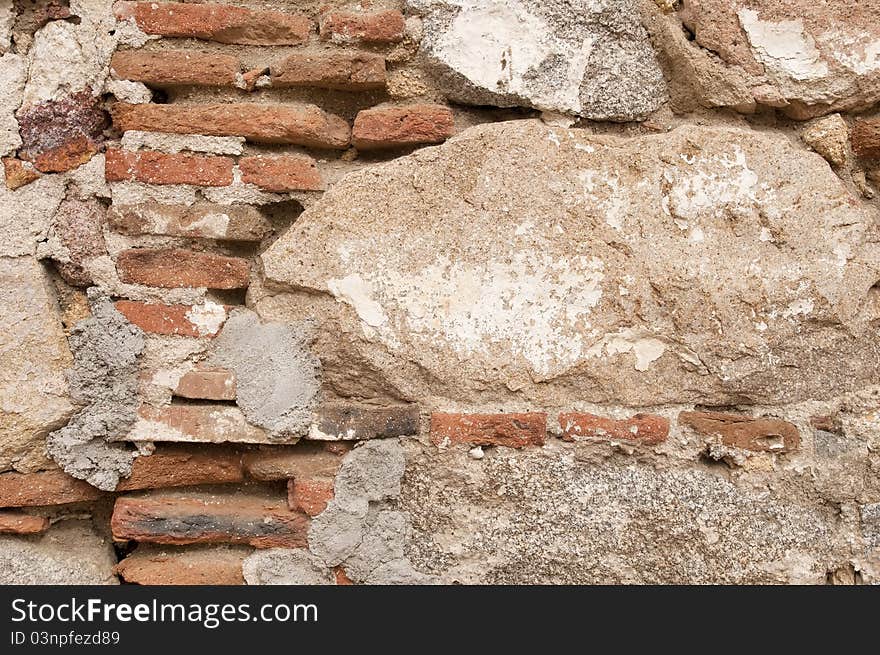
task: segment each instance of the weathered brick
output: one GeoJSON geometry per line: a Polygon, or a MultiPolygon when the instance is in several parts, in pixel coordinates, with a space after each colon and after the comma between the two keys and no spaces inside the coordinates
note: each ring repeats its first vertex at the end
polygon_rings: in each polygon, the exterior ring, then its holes
{"type": "Polygon", "coordinates": [[[139,410],[138,420],[125,439],[131,441],[221,443],[268,443],[272,441],[265,430],[248,423],[239,408],[227,405],[194,405],[186,404],[160,407],[143,404],[139,410]]]}
{"type": "Polygon", "coordinates": [[[16,512],[0,511],[0,534],[14,534],[25,535],[38,534],[44,532],[49,526],[49,519],[45,517],[35,516],[16,512]]]}
{"type": "Polygon", "coordinates": [[[720,437],[723,445],[750,450],[781,453],[797,450],[800,444],[800,437],[797,427],[791,423],[782,420],[770,418],[756,418],[745,415],[721,412],[680,412],[679,423],[688,426],[700,434],[720,437]]]}
{"type": "Polygon", "coordinates": [[[163,550],[158,547],[143,545],[117,564],[115,571],[126,583],[144,585],[243,585],[242,563],[247,553],[241,550],[218,547],[193,550],[163,550]]]}
{"type": "Polygon", "coordinates": [[[252,452],[244,453],[242,460],[245,471],[249,477],[261,481],[271,481],[300,478],[304,479],[315,478],[333,478],[341,465],[342,458],[351,448],[347,443],[341,451],[332,451],[327,448],[343,444],[322,444],[303,442],[290,446],[267,446],[252,452]]]}
{"type": "Polygon", "coordinates": [[[167,50],[152,52],[131,50],[115,52],[111,60],[111,68],[118,78],[142,82],[152,86],[161,87],[183,85],[218,86],[234,86],[241,69],[240,61],[234,56],[179,50],[167,50]]]}
{"type": "Polygon", "coordinates": [[[312,518],[323,512],[327,505],[334,496],[334,480],[330,478],[304,478],[303,477],[288,480],[288,502],[291,509],[302,511],[312,518]]]}
{"type": "Polygon", "coordinates": [[[258,548],[299,548],[307,546],[308,516],[301,512],[291,510],[285,502],[259,497],[236,496],[213,496],[209,499],[174,496],[150,497],[121,497],[116,500],[111,521],[111,528],[114,539],[118,541],[133,541],[178,545],[201,543],[238,543],[251,545],[258,548]]]}
{"type": "Polygon", "coordinates": [[[666,440],[669,430],[669,421],[665,417],[648,414],[637,414],[627,419],[614,419],[587,413],[572,412],[560,414],[558,419],[562,430],[562,438],[566,441],[574,441],[583,437],[594,439],[632,442],[650,445],[658,444],[666,440]]]}
{"type": "Polygon", "coordinates": [[[467,444],[473,446],[505,446],[517,448],[533,445],[543,445],[546,437],[547,413],[468,414],[446,413],[434,412],[431,416],[431,435],[433,443],[443,446],[451,444],[467,444]]]}
{"type": "Polygon", "coordinates": [[[404,147],[420,144],[439,143],[452,136],[454,128],[453,114],[449,108],[441,105],[418,104],[400,107],[391,106],[368,109],[359,112],[354,122],[352,141],[356,148],[363,150],[404,147]]]}
{"type": "Polygon", "coordinates": [[[404,37],[405,25],[404,18],[400,11],[393,10],[362,12],[331,11],[323,14],[319,19],[321,39],[329,39],[338,43],[362,42],[377,43],[393,43],[401,41],[404,37]]]}
{"type": "Polygon", "coordinates": [[[33,162],[36,168],[43,172],[61,172],[75,168],[88,161],[98,151],[103,140],[103,133],[108,123],[106,114],[103,110],[101,98],[93,94],[91,89],[87,88],[82,91],[60,99],[42,102],[20,109],[17,114],[22,144],[18,154],[20,158],[33,162]]]}
{"type": "Polygon", "coordinates": [[[259,241],[273,232],[272,223],[257,209],[249,205],[221,205],[210,203],[198,203],[190,206],[164,205],[156,203],[143,203],[136,205],[118,206],[113,204],[108,213],[109,224],[118,232],[131,236],[146,235],[161,235],[249,241],[259,241]]]}
{"type": "Polygon", "coordinates": [[[234,400],[236,396],[236,382],[234,372],[221,368],[199,367],[186,373],[180,378],[174,391],[174,395],[186,398],[208,400],[234,400]]]}
{"type": "Polygon", "coordinates": [[[126,491],[157,488],[240,482],[243,478],[243,471],[240,453],[230,449],[214,447],[208,451],[180,445],[162,445],[151,455],[137,457],[133,463],[130,476],[119,481],[116,491],[126,491]]]}
{"type": "Polygon", "coordinates": [[[338,90],[357,91],[384,88],[386,84],[386,70],[384,57],[378,55],[363,53],[350,54],[346,53],[315,54],[295,53],[272,65],[270,69],[272,85],[278,87],[295,87],[310,86],[338,90]]]}
{"type": "Polygon", "coordinates": [[[851,142],[854,153],[859,156],[866,159],[880,159],[880,119],[866,119],[862,120],[857,120],[854,124],[851,133],[851,142]]]}
{"type": "Polygon", "coordinates": [[[388,437],[397,437],[417,434],[419,430],[419,407],[414,404],[389,407],[374,407],[351,404],[328,404],[320,407],[315,414],[308,438],[314,440],[359,440],[388,437]]]}
{"type": "Polygon", "coordinates": [[[70,285],[84,287],[91,286],[94,282],[87,265],[88,261],[107,254],[103,231],[105,223],[106,209],[97,199],[81,200],[69,197],[60,204],[53,217],[52,229],[55,236],[62,244],[66,252],[64,257],[52,258],[61,277],[70,285]]]}
{"type": "Polygon", "coordinates": [[[59,470],[24,474],[11,472],[0,474],[0,507],[15,507],[56,505],[97,500],[105,494],[84,481],[75,478],[59,470]]]}
{"type": "Polygon", "coordinates": [[[348,576],[343,567],[340,565],[335,568],[335,572],[336,582],[337,585],[353,585],[354,583],[348,576]]]}
{"type": "Polygon", "coordinates": [[[170,154],[152,151],[142,151],[134,152],[115,149],[107,149],[105,161],[105,176],[108,181],[135,181],[151,184],[187,184],[203,186],[227,186],[233,182],[233,161],[230,157],[197,155],[185,153],[170,154]]]}
{"type": "Polygon", "coordinates": [[[214,289],[230,289],[247,288],[249,280],[249,265],[246,259],[180,249],[132,249],[118,253],[116,265],[120,278],[123,282],[165,288],[192,287],[202,287],[214,289]]]}
{"type": "Polygon", "coordinates": [[[5,184],[9,190],[15,190],[24,186],[40,178],[42,176],[33,168],[32,164],[10,157],[3,157],[3,162],[5,178],[5,184]]]}
{"type": "Polygon", "coordinates": [[[135,301],[121,300],[115,303],[115,308],[132,323],[146,332],[156,334],[192,337],[213,337],[218,333],[226,317],[226,309],[221,305],[213,304],[208,311],[202,306],[180,305],[168,305],[135,301]]]}
{"type": "Polygon", "coordinates": [[[222,4],[208,3],[170,3],[138,2],[134,3],[118,3],[117,16],[122,19],[133,17],[138,27],[146,33],[172,37],[187,37],[229,44],[254,45],[295,45],[307,40],[312,29],[312,22],[305,16],[277,11],[256,10],[222,4]]]}
{"type": "Polygon", "coordinates": [[[114,123],[120,131],[135,130],[185,134],[199,134],[217,136],[241,136],[253,142],[276,144],[292,144],[310,147],[344,149],[350,143],[350,130],[346,121],[313,105],[292,105],[241,103],[207,104],[130,104],[117,102],[110,108],[114,123]]]}
{"type": "Polygon", "coordinates": [[[302,155],[286,155],[282,156],[259,156],[243,157],[239,162],[243,182],[257,185],[265,190],[273,192],[284,192],[300,190],[323,190],[324,186],[321,175],[314,160],[310,157],[302,155]]]}

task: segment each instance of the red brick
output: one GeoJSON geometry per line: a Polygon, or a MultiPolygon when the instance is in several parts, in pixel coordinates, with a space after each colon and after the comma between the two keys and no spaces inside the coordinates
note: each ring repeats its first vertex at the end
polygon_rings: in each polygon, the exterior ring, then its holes
{"type": "Polygon", "coordinates": [[[320,34],[322,39],[330,39],[338,43],[359,42],[382,43],[393,43],[401,41],[404,37],[405,21],[401,12],[393,10],[369,12],[356,12],[334,11],[323,14],[320,19],[320,34]]]}
{"type": "Polygon", "coordinates": [[[440,413],[436,412],[431,415],[431,439],[436,445],[464,444],[475,446],[503,446],[519,448],[531,445],[539,446],[545,444],[547,413],[469,414],[440,413]]]}
{"type": "Polygon", "coordinates": [[[562,429],[563,441],[575,441],[579,438],[584,437],[609,441],[625,441],[653,445],[661,443],[666,440],[669,430],[669,420],[661,416],[648,414],[637,414],[627,419],[613,419],[586,413],[573,413],[563,413],[559,415],[559,423],[562,429]]]}
{"type": "Polygon", "coordinates": [[[44,173],[63,172],[74,169],[87,162],[99,151],[99,145],[84,135],[72,138],[63,144],[39,154],[33,160],[35,168],[44,173]]]}
{"type": "Polygon", "coordinates": [[[208,549],[163,551],[156,547],[140,546],[134,552],[116,565],[115,571],[126,583],[144,585],[243,585],[242,564],[246,553],[221,547],[208,549]]]}
{"type": "Polygon", "coordinates": [[[270,69],[272,85],[278,87],[300,87],[307,86],[350,91],[359,91],[384,88],[386,84],[386,73],[385,60],[382,56],[365,53],[350,54],[346,53],[315,54],[295,53],[272,65],[270,69]]]}
{"type": "Polygon", "coordinates": [[[120,300],[115,303],[115,308],[121,313],[132,323],[146,332],[156,334],[195,337],[213,337],[218,333],[222,323],[212,330],[207,329],[206,325],[193,323],[189,317],[194,309],[192,305],[170,305],[147,303],[136,301],[120,300]]]}
{"type": "Polygon", "coordinates": [[[246,544],[259,548],[301,548],[307,546],[308,516],[301,512],[290,510],[286,502],[258,497],[231,496],[213,496],[209,499],[172,496],[150,497],[121,497],[116,500],[111,521],[111,528],[114,539],[118,541],[134,541],[176,545],[200,543],[235,543],[246,544]]]}
{"type": "Polygon", "coordinates": [[[170,3],[136,2],[132,8],[129,3],[121,4],[117,10],[117,16],[123,19],[133,16],[136,23],[144,32],[169,37],[187,37],[229,44],[256,45],[295,45],[307,40],[312,29],[312,22],[304,16],[277,11],[254,10],[229,5],[209,3],[170,3]]]}
{"type": "Polygon", "coordinates": [[[44,517],[30,515],[16,512],[0,511],[0,534],[8,534],[29,535],[42,533],[49,528],[49,519],[44,517]]]}
{"type": "Polygon", "coordinates": [[[204,104],[130,104],[117,102],[110,108],[114,123],[120,131],[136,130],[186,134],[198,134],[218,136],[241,136],[253,142],[276,144],[292,144],[320,148],[346,149],[350,141],[350,130],[346,121],[313,105],[289,105],[242,103],[204,104]]]}
{"type": "Polygon", "coordinates": [[[867,119],[863,120],[857,120],[854,124],[851,133],[851,141],[853,150],[856,155],[866,159],[880,159],[880,119],[867,119]]]}
{"type": "Polygon", "coordinates": [[[174,395],[185,398],[209,400],[234,400],[236,396],[236,384],[234,372],[226,369],[218,368],[199,367],[182,375],[174,391],[174,395]]]}
{"type": "Polygon", "coordinates": [[[273,232],[272,224],[258,209],[248,205],[222,205],[210,203],[199,203],[189,206],[165,205],[150,202],[134,205],[121,206],[113,205],[108,212],[109,224],[117,231],[127,235],[162,235],[249,241],[259,241],[273,232]]]}
{"type": "Polygon", "coordinates": [[[343,440],[360,440],[414,435],[419,433],[420,414],[418,405],[412,404],[387,407],[374,407],[350,403],[333,403],[321,405],[315,414],[308,438],[314,440],[326,441],[343,440]]]}
{"type": "Polygon", "coordinates": [[[15,507],[57,505],[97,500],[103,497],[104,493],[84,481],[75,478],[59,470],[24,474],[11,472],[0,474],[0,507],[15,507]]]}
{"type": "Polygon", "coordinates": [[[119,481],[116,491],[128,491],[144,489],[241,482],[243,478],[243,472],[240,453],[229,449],[215,447],[207,451],[202,448],[195,450],[191,447],[178,445],[162,445],[151,455],[137,457],[133,463],[130,477],[119,481]]]}
{"type": "Polygon", "coordinates": [[[30,164],[26,164],[20,160],[6,156],[3,160],[6,187],[10,190],[15,190],[24,186],[42,177],[30,164]]]}
{"type": "Polygon", "coordinates": [[[721,412],[680,412],[679,423],[688,426],[700,434],[719,437],[724,445],[753,451],[781,453],[797,450],[800,444],[800,438],[798,430],[794,424],[782,420],[770,418],[756,418],[745,415],[721,412]]]}
{"type": "Polygon", "coordinates": [[[106,153],[105,166],[105,176],[108,181],[135,181],[151,184],[187,184],[203,186],[227,186],[233,182],[233,160],[228,157],[196,155],[184,153],[170,154],[152,151],[144,151],[132,152],[109,148],[106,153]]]}
{"type": "Polygon", "coordinates": [[[340,466],[344,455],[350,450],[351,446],[347,445],[340,451],[333,452],[327,447],[340,444],[322,444],[303,442],[290,446],[266,446],[261,449],[243,454],[243,466],[248,476],[258,481],[272,481],[299,478],[303,479],[324,478],[333,479],[340,466]]]}
{"type": "Polygon", "coordinates": [[[351,585],[355,584],[348,576],[345,571],[341,564],[334,569],[335,572],[336,582],[337,585],[351,585]]]}
{"type": "Polygon", "coordinates": [[[154,52],[131,50],[115,52],[111,60],[111,68],[119,79],[132,80],[159,87],[183,85],[218,86],[234,86],[241,69],[239,60],[233,56],[178,50],[166,50],[154,52]]]}
{"type": "Polygon", "coordinates": [[[330,478],[296,478],[288,481],[288,502],[291,509],[302,511],[311,517],[315,517],[323,511],[334,495],[334,480],[330,478]]]}
{"type": "Polygon", "coordinates": [[[139,420],[132,431],[126,438],[132,441],[211,443],[265,443],[271,441],[265,430],[248,423],[240,409],[229,405],[191,404],[173,404],[168,406],[158,407],[150,405],[142,405],[139,410],[139,420]]]}
{"type": "Polygon", "coordinates": [[[314,160],[310,157],[302,155],[286,155],[282,156],[259,156],[243,157],[239,162],[243,182],[257,185],[263,189],[272,192],[284,192],[300,190],[324,190],[324,186],[321,175],[314,160]]]}
{"type": "Polygon", "coordinates": [[[400,107],[383,107],[364,110],[359,112],[354,122],[352,141],[356,148],[363,150],[401,147],[422,144],[439,143],[452,136],[454,128],[453,114],[449,108],[441,105],[418,104],[400,107]]]}
{"type": "Polygon", "coordinates": [[[164,288],[201,287],[216,289],[232,289],[247,288],[249,280],[249,265],[246,259],[180,249],[132,249],[118,253],[116,265],[120,278],[123,282],[164,288]]]}

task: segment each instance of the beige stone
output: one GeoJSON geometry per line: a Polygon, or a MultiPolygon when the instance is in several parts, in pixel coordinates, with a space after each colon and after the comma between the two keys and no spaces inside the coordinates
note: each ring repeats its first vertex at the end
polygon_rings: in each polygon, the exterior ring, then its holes
{"type": "Polygon", "coordinates": [[[73,363],[49,281],[40,264],[30,257],[18,258],[0,258],[0,341],[0,471],[12,468],[29,473],[45,464],[45,436],[51,431],[63,425],[75,409],[67,397],[68,388],[64,373],[73,363]]]}
{"type": "Polygon", "coordinates": [[[836,166],[842,166],[846,161],[848,152],[849,132],[847,124],[839,114],[833,114],[816,120],[806,127],[802,135],[804,142],[821,155],[830,163],[836,166]]]}
{"type": "Polygon", "coordinates": [[[447,143],[346,177],[323,196],[262,257],[266,277],[292,292],[257,304],[261,313],[311,316],[324,322],[318,347],[330,385],[377,385],[377,392],[412,398],[442,396],[477,404],[507,397],[556,406],[578,401],[649,405],[664,403],[790,402],[810,397],[825,398],[877,381],[880,354],[872,322],[880,318],[870,298],[880,274],[875,229],[876,212],[854,197],[821,158],[796,147],[786,137],[741,129],[688,126],[669,133],[627,139],[549,127],[532,120],[473,127],[447,143]]]}

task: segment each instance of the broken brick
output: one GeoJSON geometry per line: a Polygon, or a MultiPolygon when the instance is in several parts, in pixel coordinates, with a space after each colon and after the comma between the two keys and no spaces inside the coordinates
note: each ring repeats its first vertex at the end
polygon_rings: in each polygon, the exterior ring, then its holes
{"type": "Polygon", "coordinates": [[[465,444],[472,446],[504,446],[518,448],[532,445],[543,446],[546,436],[547,413],[462,414],[434,412],[431,416],[431,438],[436,445],[465,444]]]}
{"type": "Polygon", "coordinates": [[[211,313],[211,321],[197,320],[204,309],[198,306],[184,305],[168,305],[135,301],[122,300],[115,302],[115,308],[126,317],[126,319],[146,332],[156,334],[195,337],[213,337],[218,333],[226,317],[226,309],[220,305],[214,305],[217,311],[211,313]]]}
{"type": "Polygon", "coordinates": [[[374,108],[360,111],[355,118],[352,134],[353,145],[360,150],[395,148],[424,144],[439,143],[452,136],[454,129],[454,121],[452,111],[443,105],[417,104],[399,107],[395,106],[374,108]]]}
{"type": "Polygon", "coordinates": [[[127,250],[118,254],[116,264],[120,279],[125,283],[138,284],[163,288],[185,288],[236,289],[248,287],[250,269],[247,259],[179,249],[143,249],[127,250]]]}
{"type": "Polygon", "coordinates": [[[797,427],[791,423],[782,420],[770,418],[756,418],[745,415],[721,412],[680,412],[679,423],[686,426],[703,435],[720,437],[722,444],[731,447],[761,452],[783,453],[797,450],[800,444],[800,437],[797,427]]]}
{"type": "Polygon", "coordinates": [[[562,439],[566,441],[575,441],[579,438],[584,437],[594,439],[633,442],[648,445],[656,445],[666,440],[669,430],[669,421],[665,417],[649,414],[638,414],[626,419],[615,419],[598,416],[593,414],[572,412],[560,414],[558,419],[562,430],[562,439]]]}
{"type": "Polygon", "coordinates": [[[202,186],[227,186],[233,182],[233,161],[230,157],[197,155],[184,153],[170,154],[151,151],[143,151],[133,152],[116,149],[108,149],[105,156],[105,176],[108,181],[136,181],[149,184],[186,184],[202,186]]]}

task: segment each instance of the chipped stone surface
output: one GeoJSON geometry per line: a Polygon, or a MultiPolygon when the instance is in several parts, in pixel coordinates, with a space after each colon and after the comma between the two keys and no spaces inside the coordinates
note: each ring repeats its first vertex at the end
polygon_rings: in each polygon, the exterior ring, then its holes
{"type": "Polygon", "coordinates": [[[103,490],[115,490],[119,478],[130,476],[132,463],[137,454],[127,445],[109,441],[125,434],[135,421],[138,403],[137,388],[138,358],[144,348],[143,331],[128,322],[113,306],[111,302],[93,287],[89,292],[93,316],[78,323],[69,338],[74,355],[74,367],[69,376],[71,398],[84,406],[64,427],[50,434],[46,443],[48,453],[66,472],[103,490]]]}
{"type": "Polygon", "coordinates": [[[418,569],[437,574],[443,583],[573,584],[824,583],[826,573],[854,556],[834,510],[811,505],[802,494],[785,495],[779,491],[741,487],[705,468],[658,469],[634,462],[595,462],[562,452],[530,451],[513,455],[500,449],[493,456],[467,464],[460,456],[412,453],[403,486],[401,507],[409,513],[415,531],[405,553],[418,569]]]}
{"type": "Polygon", "coordinates": [[[116,560],[110,540],[97,534],[88,521],[68,520],[55,525],[46,533],[38,537],[0,536],[0,584],[31,585],[102,585],[119,583],[113,573],[116,560]]]}
{"type": "Polygon", "coordinates": [[[306,549],[283,549],[277,548],[253,552],[242,562],[242,569],[245,581],[250,585],[336,585],[334,573],[306,549]]]}
{"type": "MultiPolygon", "coordinates": [[[[433,394],[475,402],[515,391],[542,402],[611,401],[632,405],[672,402],[773,402],[829,397],[874,381],[880,369],[880,351],[869,326],[878,314],[867,296],[880,275],[874,235],[876,212],[859,203],[821,159],[795,148],[785,137],[733,128],[691,126],[665,134],[626,139],[548,127],[532,120],[474,127],[445,144],[348,176],[303,213],[295,225],[261,256],[267,279],[311,294],[288,294],[288,306],[315,302],[315,291],[334,297],[337,303],[321,304],[325,332],[320,350],[328,380],[343,384],[354,360],[400,393],[415,398],[433,394]],[[336,362],[339,350],[357,353],[336,362]]],[[[271,317],[282,301],[261,308],[271,317]]]]}
{"type": "Polygon", "coordinates": [[[72,356],[63,332],[61,321],[48,279],[41,266],[31,257],[13,259],[0,257],[0,351],[0,471],[12,469],[29,472],[46,466],[45,441],[47,433],[63,424],[75,409],[69,397],[65,372],[72,363],[72,356]]]}
{"type": "Polygon", "coordinates": [[[582,116],[597,120],[638,120],[657,109],[666,99],[663,75],[645,30],[640,23],[637,2],[633,0],[522,0],[500,3],[489,0],[409,0],[408,7],[423,18],[422,48],[443,82],[443,90],[451,100],[479,105],[524,106],[582,116]]]}
{"type": "Polygon", "coordinates": [[[848,153],[849,135],[849,129],[844,119],[838,113],[818,119],[807,126],[802,135],[804,142],[821,155],[830,163],[835,166],[841,166],[846,163],[848,153]]]}

